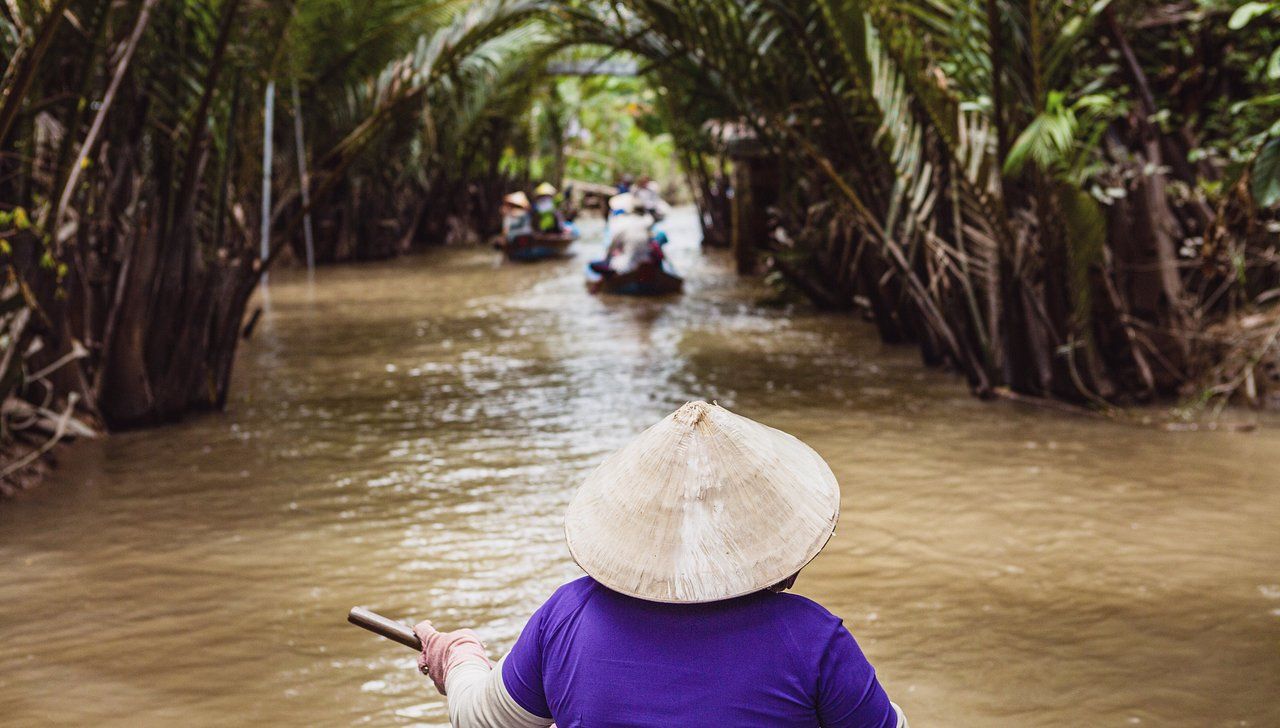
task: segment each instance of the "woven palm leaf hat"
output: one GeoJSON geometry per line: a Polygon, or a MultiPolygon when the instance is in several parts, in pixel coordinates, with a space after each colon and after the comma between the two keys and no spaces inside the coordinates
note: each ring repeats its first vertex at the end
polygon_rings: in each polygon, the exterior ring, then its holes
{"type": "Polygon", "coordinates": [[[839,515],[839,486],[828,464],[812,449],[793,436],[702,401],[688,403],[609,456],[587,477],[570,502],[566,516],[566,539],[573,558],[585,572],[610,589],[645,600],[672,603],[695,603],[722,600],[765,589],[795,574],[819,553],[833,534],[839,515]]]}
{"type": "Polygon", "coordinates": [[[531,204],[528,198],[523,191],[518,191],[508,194],[503,197],[503,203],[513,207],[527,210],[531,208],[531,204]]]}

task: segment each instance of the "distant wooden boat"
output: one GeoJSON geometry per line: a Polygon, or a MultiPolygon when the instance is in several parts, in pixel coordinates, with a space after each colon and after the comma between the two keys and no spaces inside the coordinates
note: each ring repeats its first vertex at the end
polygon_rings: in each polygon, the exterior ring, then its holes
{"type": "Polygon", "coordinates": [[[534,261],[565,256],[567,250],[577,237],[574,232],[567,230],[561,233],[521,233],[506,240],[500,246],[507,258],[514,261],[534,261]]]}
{"type": "Polygon", "coordinates": [[[603,293],[618,295],[655,296],[677,294],[682,292],[683,278],[668,271],[661,264],[647,263],[626,274],[603,276],[588,268],[588,289],[592,294],[603,293]]]}

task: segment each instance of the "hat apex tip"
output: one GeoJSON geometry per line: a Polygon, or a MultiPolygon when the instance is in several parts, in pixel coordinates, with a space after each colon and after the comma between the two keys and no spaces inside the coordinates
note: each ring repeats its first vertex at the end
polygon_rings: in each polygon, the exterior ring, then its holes
{"type": "Polygon", "coordinates": [[[699,400],[686,403],[681,407],[672,415],[675,420],[684,424],[691,426],[697,425],[708,413],[713,406],[704,401],[699,400]]]}

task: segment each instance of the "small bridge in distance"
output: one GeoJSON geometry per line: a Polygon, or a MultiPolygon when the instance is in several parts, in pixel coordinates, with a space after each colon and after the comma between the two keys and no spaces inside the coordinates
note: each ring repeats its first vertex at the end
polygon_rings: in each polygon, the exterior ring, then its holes
{"type": "Polygon", "coordinates": [[[619,59],[601,58],[599,59],[572,59],[552,61],[547,66],[547,72],[552,75],[563,76],[608,76],[631,77],[638,75],[638,63],[633,59],[619,59]]]}

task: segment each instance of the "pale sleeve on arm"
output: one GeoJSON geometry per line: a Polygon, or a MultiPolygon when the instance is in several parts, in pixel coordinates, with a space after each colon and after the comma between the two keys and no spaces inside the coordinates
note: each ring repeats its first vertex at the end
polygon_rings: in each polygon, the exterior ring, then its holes
{"type": "Polygon", "coordinates": [[[446,678],[446,687],[451,723],[456,728],[545,728],[553,724],[552,712],[543,689],[542,670],[542,630],[549,606],[544,604],[530,618],[510,652],[491,669],[486,659],[471,659],[452,667],[446,678]]]}
{"type": "Polygon", "coordinates": [[[552,724],[552,720],[531,713],[520,706],[511,695],[504,682],[503,671],[504,657],[493,669],[481,660],[468,660],[452,667],[447,675],[446,686],[450,721],[454,728],[546,728],[552,724]]]}

